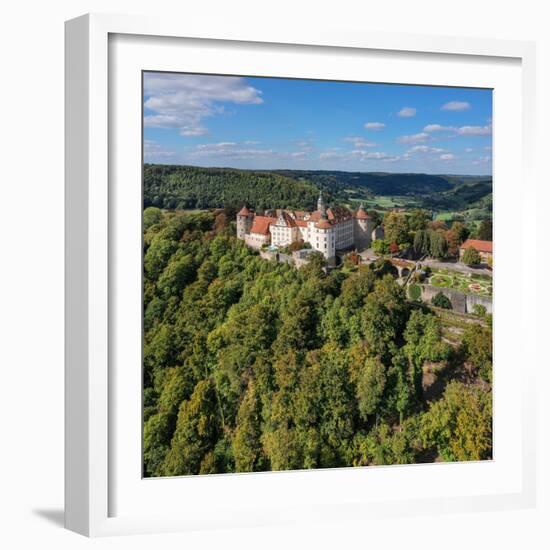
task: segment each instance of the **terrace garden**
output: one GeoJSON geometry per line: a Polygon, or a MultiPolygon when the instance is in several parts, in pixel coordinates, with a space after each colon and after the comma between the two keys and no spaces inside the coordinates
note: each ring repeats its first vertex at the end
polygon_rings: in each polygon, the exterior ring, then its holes
{"type": "Polygon", "coordinates": [[[449,288],[461,291],[465,293],[487,296],[492,296],[492,278],[484,274],[473,274],[469,275],[449,270],[434,270],[428,281],[428,283],[434,286],[444,288],[449,288]]]}

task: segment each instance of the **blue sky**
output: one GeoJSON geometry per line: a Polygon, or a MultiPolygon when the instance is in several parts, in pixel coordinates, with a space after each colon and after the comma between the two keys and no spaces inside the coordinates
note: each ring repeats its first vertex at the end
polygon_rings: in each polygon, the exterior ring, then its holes
{"type": "Polygon", "coordinates": [[[246,77],[161,73],[144,73],[144,156],[146,162],[258,169],[275,169],[279,168],[463,174],[492,174],[492,91],[479,89],[246,77]]]}

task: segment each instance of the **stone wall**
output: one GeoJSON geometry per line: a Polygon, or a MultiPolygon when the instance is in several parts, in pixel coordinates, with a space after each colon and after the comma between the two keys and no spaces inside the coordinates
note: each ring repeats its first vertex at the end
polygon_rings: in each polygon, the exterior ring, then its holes
{"type": "Polygon", "coordinates": [[[474,307],[477,303],[485,307],[488,314],[492,314],[493,310],[492,309],[492,297],[489,297],[472,294],[466,294],[466,307],[468,313],[473,313],[474,307]]]}
{"type": "Polygon", "coordinates": [[[473,313],[475,303],[476,304],[480,304],[486,308],[487,313],[492,313],[492,298],[473,294],[466,294],[458,290],[438,287],[430,285],[420,285],[422,290],[421,299],[427,303],[431,303],[431,299],[440,292],[449,298],[451,302],[454,311],[462,313],[473,313]]]}
{"type": "Polygon", "coordinates": [[[268,260],[276,259],[276,254],[273,252],[265,250],[260,250],[259,253],[261,258],[268,260]]]}
{"type": "Polygon", "coordinates": [[[294,265],[294,260],[291,256],[277,252],[266,250],[260,250],[259,254],[261,258],[268,260],[273,260],[280,263],[285,262],[290,265],[294,265]]]}

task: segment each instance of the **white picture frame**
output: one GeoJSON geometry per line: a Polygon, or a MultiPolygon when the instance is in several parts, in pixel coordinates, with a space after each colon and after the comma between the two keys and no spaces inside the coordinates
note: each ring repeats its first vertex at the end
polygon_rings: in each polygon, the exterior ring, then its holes
{"type": "MultiPolygon", "coordinates": [[[[126,534],[307,521],[399,515],[528,507],[535,501],[534,372],[534,290],[528,286],[525,273],[519,275],[518,303],[499,299],[498,284],[503,291],[510,282],[504,277],[495,282],[497,335],[499,318],[510,318],[500,326],[504,347],[507,333],[515,328],[521,334],[523,363],[516,379],[520,391],[514,404],[510,368],[514,357],[495,341],[496,364],[503,374],[497,378],[497,414],[504,419],[506,410],[518,420],[508,443],[502,438],[501,451],[488,467],[480,463],[453,465],[411,466],[380,468],[371,476],[372,496],[354,490],[366,469],[342,469],[338,471],[290,472],[150,480],[138,478],[134,467],[128,469],[133,477],[125,484],[120,463],[123,427],[138,433],[141,427],[117,413],[121,405],[140,401],[135,384],[121,385],[126,375],[120,364],[113,328],[124,305],[112,306],[119,296],[111,290],[122,270],[133,264],[117,253],[128,235],[119,234],[122,216],[116,202],[118,171],[127,169],[133,183],[136,151],[121,139],[116,97],[117,71],[128,68],[137,73],[136,54],[148,39],[157,38],[164,43],[143,69],[171,68],[170,50],[178,47],[174,41],[208,42],[209,48],[233,50],[225,62],[239,66],[240,48],[270,50],[274,68],[278,57],[287,56],[285,75],[304,76],[305,65],[287,63],[290,55],[385,55],[390,62],[416,73],[415,83],[428,83],[430,79],[414,68],[421,65],[420,55],[443,66],[448,62],[477,67],[479,83],[489,85],[502,71],[501,90],[505,88],[508,65],[513,73],[509,96],[501,95],[510,106],[519,94],[516,112],[495,119],[496,166],[503,182],[513,177],[521,178],[523,196],[533,188],[534,92],[535,49],[533,43],[466,38],[442,37],[303,29],[298,37],[290,31],[255,28],[245,32],[228,29],[223,35],[163,18],[156,19],[130,16],[87,15],[66,22],[66,475],[65,509],[66,528],[88,536],[126,534]],[[187,490],[220,496],[205,515],[207,503],[171,514],[146,506],[152,498],[165,499],[168,504],[185,480],[187,490]],[[409,489],[386,500],[376,495],[375,486],[379,492],[396,478],[409,489]],[[426,475],[433,476],[441,490],[419,494],[426,475]],[[237,494],[259,498],[251,508],[238,501],[237,494]],[[298,485],[310,498],[294,499],[289,491],[298,485]],[[462,482],[460,476],[479,481],[478,492],[462,482]],[[447,495],[444,488],[454,480],[459,487],[447,495]],[[483,74],[493,64],[494,76],[483,74]],[[116,63],[110,56],[114,43],[116,63]],[[116,152],[109,148],[118,138],[116,152]],[[164,68],[156,65],[162,55],[164,68]],[[125,495],[113,495],[114,488],[125,495]]],[[[527,218],[527,205],[518,199],[516,216],[523,230],[513,231],[502,221],[512,204],[505,184],[495,199],[496,232],[519,248],[519,261],[534,251],[526,236],[536,221],[527,218]]],[[[216,67],[195,52],[193,68],[214,71],[216,67]]],[[[135,120],[128,125],[128,143],[135,143],[137,129],[135,120]]],[[[138,178],[132,200],[142,196],[138,178]]],[[[498,258],[498,235],[496,257],[503,267],[508,261],[504,255],[498,258]]],[[[129,220],[128,227],[135,227],[140,211],[129,220]]],[[[443,70],[438,79],[451,78],[443,70]]],[[[118,330],[116,338],[127,338],[118,330]]]]}

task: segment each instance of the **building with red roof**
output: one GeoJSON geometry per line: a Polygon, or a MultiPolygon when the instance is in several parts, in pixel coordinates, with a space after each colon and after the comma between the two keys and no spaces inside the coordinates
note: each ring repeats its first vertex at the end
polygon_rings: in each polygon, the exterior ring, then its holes
{"type": "Polygon", "coordinates": [[[250,247],[258,249],[265,245],[269,245],[271,241],[270,226],[277,221],[275,217],[254,215],[252,219],[252,223],[249,230],[244,237],[245,243],[250,247]]]}
{"type": "Polygon", "coordinates": [[[237,216],[247,216],[247,217],[253,214],[246,206],[241,207],[243,208],[238,212],[237,216]]]}
{"type": "Polygon", "coordinates": [[[472,239],[468,239],[462,243],[459,250],[459,255],[461,260],[467,248],[474,248],[480,255],[481,259],[484,263],[488,263],[492,262],[493,252],[493,242],[484,240],[472,239]]]}
{"type": "Polygon", "coordinates": [[[347,208],[340,206],[326,207],[322,194],[320,193],[316,210],[312,212],[279,209],[266,211],[264,215],[258,215],[244,206],[237,215],[237,236],[244,240],[248,246],[259,249],[268,244],[281,248],[287,247],[293,243],[301,241],[309,243],[313,250],[319,251],[329,260],[334,259],[337,250],[364,249],[370,246],[374,228],[373,221],[361,205],[357,212],[353,212],[347,208]]]}

